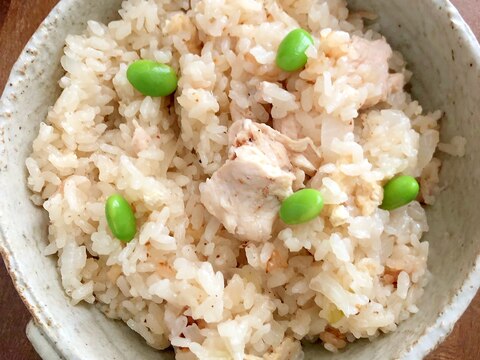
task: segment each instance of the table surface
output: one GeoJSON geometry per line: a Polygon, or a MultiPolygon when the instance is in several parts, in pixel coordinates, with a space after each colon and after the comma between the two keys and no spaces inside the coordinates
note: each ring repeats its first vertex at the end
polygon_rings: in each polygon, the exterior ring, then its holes
{"type": "MultiPolygon", "coordinates": [[[[2,47],[0,58],[0,89],[4,88],[10,69],[26,43],[39,24],[57,2],[57,0],[0,0],[0,43],[2,47]]],[[[16,292],[1,260],[0,262],[0,359],[13,360],[39,359],[25,335],[25,328],[30,316],[16,292]]],[[[455,327],[452,333],[444,343],[440,345],[436,351],[426,358],[429,360],[467,360],[480,359],[480,322],[475,320],[480,319],[480,292],[455,327]]],[[[480,38],[480,0],[452,0],[476,34],[480,38]]]]}

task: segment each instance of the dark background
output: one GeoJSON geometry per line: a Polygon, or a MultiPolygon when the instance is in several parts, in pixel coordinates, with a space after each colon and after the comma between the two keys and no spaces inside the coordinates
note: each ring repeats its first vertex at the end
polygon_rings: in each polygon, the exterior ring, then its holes
{"type": "MultiPolygon", "coordinates": [[[[24,46],[39,24],[57,2],[57,0],[0,0],[0,89],[3,89],[11,68],[24,46]]],[[[13,286],[2,261],[0,261],[0,360],[40,360],[25,335],[25,327],[30,318],[30,315],[17,294],[13,286]]],[[[473,360],[480,359],[480,292],[455,327],[454,331],[438,349],[426,359],[430,360],[473,360]]],[[[480,38],[480,0],[452,0],[476,34],[480,38]]]]}

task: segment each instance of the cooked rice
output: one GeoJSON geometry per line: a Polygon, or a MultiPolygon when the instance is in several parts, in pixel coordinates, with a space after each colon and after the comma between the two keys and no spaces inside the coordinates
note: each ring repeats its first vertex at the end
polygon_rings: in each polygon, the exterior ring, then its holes
{"type": "MultiPolygon", "coordinates": [[[[395,330],[398,324],[419,310],[416,305],[426,283],[428,243],[420,239],[428,227],[424,210],[418,201],[390,212],[379,209],[383,194],[382,185],[399,172],[420,177],[422,201],[431,204],[438,189],[440,161],[434,155],[439,139],[439,111],[426,114],[403,88],[411,77],[400,54],[392,51],[382,36],[364,27],[363,18],[372,14],[348,12],[345,0],[292,1],[254,0],[199,0],[171,2],[167,0],[126,0],[119,11],[121,19],[105,25],[90,20],[83,35],[68,35],[61,63],[66,73],[60,82],[63,92],[40,127],[31,157],[26,160],[33,202],[46,208],[50,216],[48,255],[57,253],[62,282],[73,303],[96,302],[109,318],[121,319],[157,350],[174,345],[177,359],[293,359],[303,357],[299,340],[322,341],[327,350],[336,351],[358,338],[370,338],[395,330]],[[235,120],[248,119],[267,124],[294,139],[309,136],[322,154],[322,163],[312,178],[299,169],[295,188],[312,187],[322,191],[326,205],[320,217],[306,224],[287,227],[276,221],[272,238],[265,242],[245,242],[230,234],[205,208],[200,199],[199,186],[226,162],[228,151],[227,130],[235,120]],[[127,65],[141,57],[172,65],[179,72],[179,86],[174,98],[147,98],[135,91],[126,78],[127,65]],[[304,71],[288,74],[275,67],[276,48],[288,31],[301,25],[315,36],[315,46],[308,49],[309,60],[304,71]],[[104,214],[105,199],[113,193],[121,193],[134,207],[139,230],[134,240],[124,245],[111,235],[104,214]]],[[[464,140],[454,138],[451,144],[442,144],[440,150],[456,155],[464,154],[464,140]]]]}

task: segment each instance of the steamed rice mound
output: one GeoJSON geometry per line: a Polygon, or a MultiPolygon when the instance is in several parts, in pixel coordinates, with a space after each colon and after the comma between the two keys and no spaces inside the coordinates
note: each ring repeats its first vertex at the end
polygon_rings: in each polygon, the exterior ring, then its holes
{"type": "MultiPolygon", "coordinates": [[[[73,303],[96,303],[109,318],[120,319],[158,350],[174,345],[177,359],[302,359],[301,339],[321,343],[332,352],[359,338],[373,338],[396,329],[398,324],[417,312],[416,304],[427,281],[428,243],[420,239],[428,227],[424,210],[418,201],[390,212],[379,209],[383,196],[383,184],[399,173],[420,178],[422,203],[432,204],[437,191],[440,162],[434,155],[439,139],[440,111],[426,114],[403,88],[410,78],[401,55],[393,51],[381,35],[363,26],[364,13],[349,13],[344,0],[293,1],[253,0],[194,0],[190,1],[130,0],[123,2],[119,19],[106,25],[90,21],[84,35],[68,35],[61,63],[66,72],[60,81],[63,91],[40,128],[27,163],[33,202],[46,208],[50,217],[48,255],[57,254],[62,283],[73,303]],[[309,223],[288,227],[275,217],[268,239],[237,236],[207,210],[205,204],[216,196],[215,192],[202,201],[200,191],[227,161],[230,147],[229,130],[235,121],[271,128],[293,140],[308,137],[321,161],[314,169],[294,167],[293,191],[306,187],[320,189],[326,205],[320,216],[309,223]],[[171,64],[179,74],[179,86],[174,96],[163,98],[144,97],[132,87],[125,76],[129,64],[140,58],[171,64]],[[316,43],[307,50],[308,62],[304,70],[285,74],[275,64],[276,49],[287,33],[298,26],[310,31],[316,43]],[[112,237],[103,212],[107,196],[121,193],[133,206],[139,231],[128,245],[112,237]]],[[[456,144],[443,144],[447,150],[456,144]]]]}

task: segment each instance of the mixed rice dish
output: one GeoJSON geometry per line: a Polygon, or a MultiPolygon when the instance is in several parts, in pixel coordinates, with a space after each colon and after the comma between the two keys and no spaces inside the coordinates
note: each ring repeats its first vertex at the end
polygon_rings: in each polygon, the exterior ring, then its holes
{"type": "Polygon", "coordinates": [[[447,145],[439,142],[440,111],[426,113],[406,90],[411,77],[404,60],[376,30],[371,12],[349,12],[345,0],[127,0],[121,5],[120,18],[106,25],[90,20],[83,35],[68,35],[61,63],[66,73],[59,82],[62,92],[40,128],[27,164],[33,202],[48,211],[50,222],[46,255],[57,254],[62,285],[73,303],[95,303],[110,318],[122,320],[156,349],[174,348],[176,359],[290,360],[303,358],[301,341],[320,343],[334,353],[359,338],[373,339],[396,328],[403,321],[419,311],[416,305],[428,280],[427,260],[429,244],[421,239],[428,228],[424,205],[432,205],[440,189],[438,150],[462,157],[466,140],[456,136],[447,145]]]}

